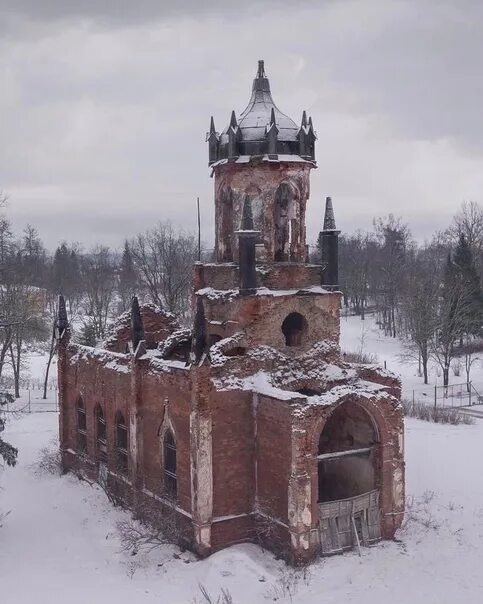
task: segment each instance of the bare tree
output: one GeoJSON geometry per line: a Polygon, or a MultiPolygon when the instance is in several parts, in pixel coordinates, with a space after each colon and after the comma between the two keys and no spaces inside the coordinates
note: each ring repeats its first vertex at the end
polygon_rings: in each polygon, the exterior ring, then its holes
{"type": "Polygon", "coordinates": [[[443,375],[443,385],[448,387],[451,362],[456,357],[456,343],[468,330],[468,325],[472,322],[470,299],[470,293],[462,280],[458,278],[456,267],[449,256],[445,267],[441,293],[439,297],[435,332],[431,342],[431,352],[432,356],[442,369],[443,375]]]}
{"type": "Polygon", "coordinates": [[[382,317],[382,324],[387,334],[396,337],[397,333],[396,315],[405,276],[405,269],[408,256],[408,250],[411,244],[410,234],[408,226],[399,218],[390,215],[384,219],[380,218],[374,221],[375,232],[380,244],[377,266],[378,277],[377,291],[379,306],[382,317]]]}
{"type": "Polygon", "coordinates": [[[407,268],[406,286],[402,294],[401,311],[405,330],[409,337],[410,346],[416,349],[421,363],[425,384],[428,384],[428,364],[430,353],[430,345],[436,331],[438,302],[440,287],[440,271],[437,256],[430,247],[422,250],[408,263],[407,268]]]}
{"type": "Polygon", "coordinates": [[[107,247],[101,246],[96,246],[90,253],[83,258],[81,266],[83,282],[86,294],[85,303],[85,309],[94,330],[95,337],[99,339],[103,338],[106,332],[107,323],[110,316],[117,284],[113,259],[107,247]]]}
{"type": "Polygon", "coordinates": [[[197,243],[194,236],[176,228],[169,222],[161,223],[155,228],[137,236],[131,243],[131,250],[134,262],[140,274],[143,283],[153,303],[165,307],[171,311],[186,314],[189,308],[189,301],[192,279],[192,266],[197,256],[197,243]]]}

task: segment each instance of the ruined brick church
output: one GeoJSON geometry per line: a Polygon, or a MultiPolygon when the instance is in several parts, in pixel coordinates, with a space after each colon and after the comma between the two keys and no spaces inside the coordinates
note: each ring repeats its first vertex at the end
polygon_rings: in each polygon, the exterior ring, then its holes
{"type": "Polygon", "coordinates": [[[337,245],[338,237],[331,200],[327,198],[322,233],[322,264],[309,263],[305,221],[311,171],[315,166],[315,130],[304,112],[299,126],[276,107],[261,60],[247,108],[237,117],[233,111],[228,126],[219,134],[212,119],[207,139],[214,186],[216,225],[214,262],[194,264],[193,329],[183,327],[174,315],[152,305],[139,305],[135,297],[131,312],[121,316],[109,338],[98,348],[73,344],[62,296],[56,325],[59,351],[60,433],[64,468],[100,477],[132,507],[146,506],[178,517],[184,544],[203,556],[239,542],[258,542],[296,563],[392,537],[403,519],[404,503],[403,421],[400,403],[400,383],[393,375],[373,365],[352,364],[342,360],[339,345],[341,294],[338,290],[337,245]]]}

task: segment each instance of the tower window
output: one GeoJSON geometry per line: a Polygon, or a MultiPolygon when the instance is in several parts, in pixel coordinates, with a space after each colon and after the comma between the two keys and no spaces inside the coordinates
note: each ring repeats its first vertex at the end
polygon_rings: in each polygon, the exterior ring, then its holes
{"type": "Polygon", "coordinates": [[[176,461],[176,444],[172,432],[169,430],[165,433],[163,450],[164,464],[164,486],[166,493],[175,498],[177,494],[177,484],[176,461]]]}
{"type": "Polygon", "coordinates": [[[87,433],[86,418],[86,414],[82,398],[80,396],[77,402],[77,441],[78,449],[79,453],[85,453],[87,450],[87,433]]]}
{"type": "Polygon", "coordinates": [[[300,313],[294,312],[288,315],[283,322],[281,328],[285,338],[285,342],[287,346],[298,346],[302,345],[307,329],[307,323],[304,317],[300,313]]]}
{"type": "Polygon", "coordinates": [[[116,417],[116,462],[118,471],[123,474],[127,474],[128,468],[128,445],[127,426],[123,415],[120,411],[116,417]]]}
{"type": "Polygon", "coordinates": [[[96,408],[95,418],[96,416],[96,437],[97,453],[98,461],[105,463],[107,462],[107,449],[106,428],[106,424],[102,408],[99,404],[96,408]]]}

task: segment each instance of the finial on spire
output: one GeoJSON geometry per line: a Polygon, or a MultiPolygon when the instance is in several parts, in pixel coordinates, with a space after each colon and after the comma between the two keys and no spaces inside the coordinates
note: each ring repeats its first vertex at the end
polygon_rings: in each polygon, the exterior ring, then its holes
{"type": "Polygon", "coordinates": [[[336,226],[334,212],[331,197],[326,197],[325,211],[324,218],[323,231],[336,231],[336,226]]]}
{"type": "Polygon", "coordinates": [[[212,117],[211,115],[210,126],[210,134],[216,134],[215,126],[214,121],[213,115],[212,117]]]}
{"type": "Polygon", "coordinates": [[[270,122],[270,126],[275,125],[276,125],[276,123],[274,107],[272,107],[271,111],[270,122]]]}
{"type": "Polygon", "coordinates": [[[307,125],[307,117],[306,110],[304,110],[302,116],[301,127],[306,127],[307,125]]]}
{"type": "Polygon", "coordinates": [[[308,122],[308,124],[309,128],[313,130],[313,127],[312,118],[310,115],[308,122]]]}
{"type": "Polygon", "coordinates": [[[131,304],[131,337],[133,346],[133,350],[136,351],[140,341],[144,340],[144,331],[142,318],[139,303],[137,296],[133,296],[131,304]]]}
{"type": "Polygon", "coordinates": [[[235,112],[236,111],[232,110],[230,122],[230,127],[234,129],[235,131],[238,126],[236,117],[235,112]]]}
{"type": "Polygon", "coordinates": [[[258,67],[257,78],[265,78],[266,76],[264,68],[264,60],[259,60],[258,63],[258,67]]]}

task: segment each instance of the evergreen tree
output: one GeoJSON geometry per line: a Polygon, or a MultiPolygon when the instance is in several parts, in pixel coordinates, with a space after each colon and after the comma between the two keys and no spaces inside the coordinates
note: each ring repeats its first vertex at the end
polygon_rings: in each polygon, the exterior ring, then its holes
{"type": "MultiPolygon", "coordinates": [[[[5,421],[0,415],[0,458],[9,466],[15,466],[17,457],[18,450],[10,444],[1,438],[1,434],[4,430],[5,426],[5,421]]],[[[12,403],[14,400],[13,396],[10,393],[2,392],[0,394],[0,407],[8,403],[12,403]]]]}
{"type": "Polygon", "coordinates": [[[481,329],[483,318],[483,296],[480,282],[473,258],[473,254],[464,234],[460,234],[459,240],[453,257],[454,267],[454,278],[459,282],[459,286],[465,291],[465,302],[467,309],[466,313],[468,324],[464,330],[466,334],[477,334],[481,329]]]}

